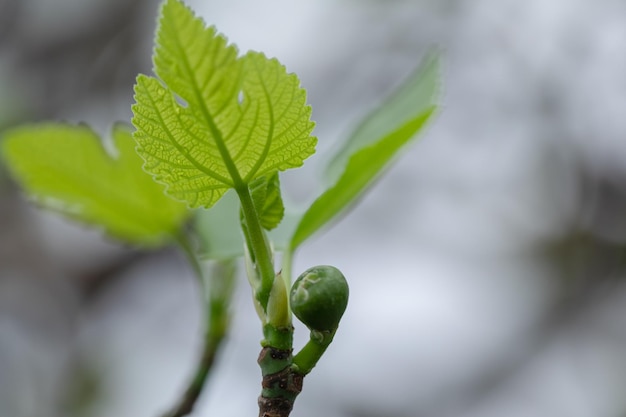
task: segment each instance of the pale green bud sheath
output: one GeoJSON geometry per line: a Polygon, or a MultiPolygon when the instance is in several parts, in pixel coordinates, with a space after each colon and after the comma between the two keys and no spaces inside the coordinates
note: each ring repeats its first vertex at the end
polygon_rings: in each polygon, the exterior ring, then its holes
{"type": "Polygon", "coordinates": [[[289,309],[289,305],[287,291],[285,283],[281,273],[278,273],[274,280],[268,301],[267,308],[267,324],[277,328],[291,328],[291,315],[289,309]]]}

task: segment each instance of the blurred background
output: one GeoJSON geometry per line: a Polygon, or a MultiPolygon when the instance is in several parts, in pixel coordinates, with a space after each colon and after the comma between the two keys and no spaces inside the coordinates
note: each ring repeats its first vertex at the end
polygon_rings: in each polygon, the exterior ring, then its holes
{"type": "MultiPolygon", "coordinates": [[[[327,152],[348,135],[353,125],[397,86],[433,45],[444,57],[442,111],[421,140],[409,148],[350,215],[299,251],[294,274],[316,264],[336,264],[350,280],[352,300],[334,343],[306,383],[293,414],[302,417],[626,417],[626,215],[626,3],[622,0],[332,0],[200,0],[187,3],[243,50],[254,49],[276,57],[301,78],[313,109],[320,151],[300,170],[284,174],[282,181],[295,198],[310,199],[317,193],[313,179],[327,152]]],[[[200,348],[201,323],[196,284],[182,257],[173,248],[149,253],[121,246],[60,218],[33,208],[2,169],[0,173],[0,415],[6,417],[156,417],[176,400],[190,375],[200,348]]],[[[151,71],[150,57],[158,3],[154,0],[0,0],[0,129],[41,119],[86,122],[107,135],[113,121],[130,119],[134,76],[151,71]]],[[[235,297],[233,327],[195,416],[256,416],[261,377],[256,362],[261,334],[245,278],[241,276],[235,297]]],[[[297,327],[298,345],[305,343],[307,331],[297,327]]]]}

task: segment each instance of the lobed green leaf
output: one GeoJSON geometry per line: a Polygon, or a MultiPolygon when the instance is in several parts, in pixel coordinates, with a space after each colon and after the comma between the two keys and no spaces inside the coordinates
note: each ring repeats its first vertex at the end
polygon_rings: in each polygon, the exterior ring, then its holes
{"type": "Polygon", "coordinates": [[[42,206],[91,225],[102,227],[106,233],[123,241],[135,244],[154,246],[164,244],[178,233],[188,214],[185,205],[166,196],[162,186],[156,183],[142,169],[142,161],[134,151],[135,144],[128,126],[116,125],[113,131],[113,143],[117,155],[107,154],[99,137],[87,126],[50,123],[20,127],[5,133],[2,148],[4,158],[12,174],[29,196],[42,206]]]}
{"type": "Polygon", "coordinates": [[[133,136],[138,144],[138,152],[146,162],[145,169],[154,175],[156,180],[166,184],[168,193],[186,202],[192,207],[204,206],[208,208],[217,202],[228,189],[247,186],[255,179],[270,173],[300,166],[315,151],[316,139],[310,135],[315,124],[310,120],[311,109],[306,103],[306,91],[300,88],[298,77],[288,73],[276,59],[268,59],[262,53],[250,52],[238,58],[238,50],[212,27],[207,27],[179,0],[167,0],[163,6],[158,28],[154,59],[155,72],[159,79],[140,74],[135,85],[135,99],[133,123],[137,130],[133,136]]]}

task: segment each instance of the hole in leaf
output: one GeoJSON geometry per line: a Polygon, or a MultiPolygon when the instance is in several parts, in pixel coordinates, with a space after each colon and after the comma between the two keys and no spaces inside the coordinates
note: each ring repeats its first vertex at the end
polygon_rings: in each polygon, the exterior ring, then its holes
{"type": "Polygon", "coordinates": [[[186,108],[188,107],[188,103],[181,97],[177,95],[174,95],[174,98],[178,105],[179,104],[182,108],[186,108]]]}
{"type": "Polygon", "coordinates": [[[242,105],[244,100],[244,92],[241,90],[240,90],[237,97],[238,101],[239,104],[242,105]]]}

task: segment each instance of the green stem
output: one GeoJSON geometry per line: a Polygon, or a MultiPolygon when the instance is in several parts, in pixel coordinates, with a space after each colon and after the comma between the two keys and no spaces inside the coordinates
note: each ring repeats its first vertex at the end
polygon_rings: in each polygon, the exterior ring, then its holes
{"type": "Polygon", "coordinates": [[[288,417],[293,407],[294,401],[302,389],[304,375],[294,372],[292,365],[292,349],[281,349],[271,346],[264,346],[257,360],[262,371],[262,392],[258,399],[259,411],[259,417],[288,417]]]}
{"type": "Polygon", "coordinates": [[[334,337],[336,330],[331,332],[311,331],[310,339],[304,347],[293,357],[293,365],[296,372],[304,376],[311,372],[332,341],[334,337]]]}
{"type": "Polygon", "coordinates": [[[261,344],[264,347],[270,346],[271,347],[283,350],[291,350],[293,345],[293,327],[291,326],[283,328],[278,328],[270,324],[266,324],[263,329],[264,339],[261,344]]]}
{"type": "Polygon", "coordinates": [[[261,278],[261,283],[260,288],[256,290],[256,296],[264,311],[267,311],[267,306],[271,290],[275,276],[270,248],[268,246],[267,241],[251,196],[249,188],[246,186],[237,187],[236,191],[239,197],[243,213],[247,231],[250,248],[258,272],[261,278]]]}
{"type": "Polygon", "coordinates": [[[200,360],[196,368],[196,372],[178,403],[167,413],[162,417],[182,417],[191,413],[201,393],[212,368],[218,350],[227,333],[229,325],[229,307],[232,294],[235,272],[235,263],[231,260],[221,262],[215,265],[210,274],[204,272],[186,236],[180,235],[178,241],[180,246],[187,257],[201,285],[203,297],[203,307],[206,317],[206,327],[204,335],[204,345],[200,360]]]}
{"type": "Polygon", "coordinates": [[[291,323],[291,315],[288,305],[288,287],[284,285],[282,276],[275,276],[272,254],[262,227],[248,187],[236,187],[241,204],[244,219],[243,230],[250,255],[256,270],[252,272],[255,276],[249,278],[253,281],[260,277],[260,284],[254,289],[255,295],[265,314],[263,333],[262,349],[258,361],[262,374],[262,391],[258,401],[260,417],[288,417],[291,411],[296,397],[301,392],[304,375],[296,372],[292,366],[293,327],[291,323]]]}

